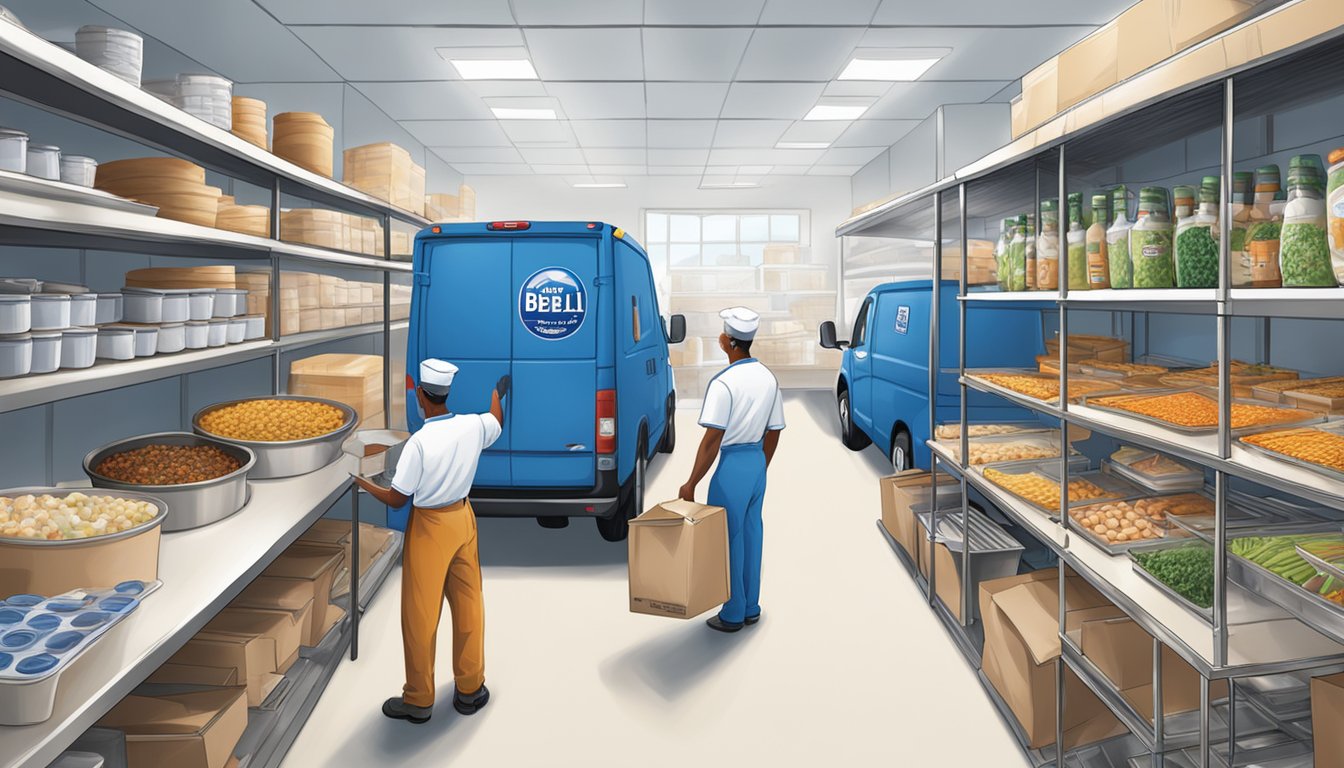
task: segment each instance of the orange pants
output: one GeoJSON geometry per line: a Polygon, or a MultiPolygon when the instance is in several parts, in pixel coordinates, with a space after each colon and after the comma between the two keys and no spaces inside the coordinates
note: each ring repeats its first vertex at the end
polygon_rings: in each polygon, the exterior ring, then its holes
{"type": "Polygon", "coordinates": [[[408,525],[403,558],[402,603],[402,626],[406,679],[403,698],[408,705],[430,707],[435,701],[434,669],[437,633],[445,596],[450,607],[453,635],[453,669],[457,690],[467,694],[477,691],[484,682],[484,613],[475,516],[469,502],[465,500],[440,509],[414,507],[408,525]]]}

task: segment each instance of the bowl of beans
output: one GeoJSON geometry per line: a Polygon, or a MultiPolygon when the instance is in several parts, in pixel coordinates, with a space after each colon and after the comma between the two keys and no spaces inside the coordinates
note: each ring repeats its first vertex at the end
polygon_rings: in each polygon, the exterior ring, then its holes
{"type": "Polygon", "coordinates": [[[199,435],[249,449],[256,455],[256,462],[249,475],[253,480],[290,477],[316,471],[336,461],[342,454],[342,444],[354,428],[358,420],[355,411],[343,403],[317,398],[288,395],[225,402],[209,406],[196,413],[192,428],[199,435]]]}
{"type": "Polygon", "coordinates": [[[256,456],[249,448],[187,432],[166,432],[140,436],[115,442],[92,451],[84,459],[84,470],[95,487],[119,490],[134,490],[152,494],[167,503],[168,513],[164,523],[164,531],[180,531],[203,526],[234,514],[246,504],[248,496],[247,479],[256,462],[256,456]]]}

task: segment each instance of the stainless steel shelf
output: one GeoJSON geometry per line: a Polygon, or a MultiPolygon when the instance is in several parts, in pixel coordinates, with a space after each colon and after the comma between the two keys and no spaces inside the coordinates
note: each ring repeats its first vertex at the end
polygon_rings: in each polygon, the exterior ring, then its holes
{"type": "Polygon", "coordinates": [[[430,221],[319,174],[313,173],[179,109],[82,60],[69,51],[13,24],[0,25],[0,84],[16,98],[155,147],[181,155],[210,168],[268,189],[279,179],[288,191],[318,202],[387,215],[422,227],[430,221]]]}
{"type": "MultiPolygon", "coordinates": [[[[1155,726],[1139,713],[1103,673],[1072,644],[1067,637],[1061,637],[1061,659],[1079,678],[1111,711],[1142,744],[1150,753],[1156,749],[1155,736],[1155,726]]],[[[1166,748],[1179,748],[1168,742],[1166,748]]]]}
{"type": "Polygon", "coordinates": [[[981,302],[1004,303],[1030,303],[1034,304],[1044,302],[1057,303],[1060,299],[1058,291],[1004,291],[987,290],[983,291],[972,291],[957,298],[961,301],[973,303],[981,302]]]}
{"type": "Polygon", "coordinates": [[[314,473],[288,479],[251,482],[252,496],[248,505],[235,515],[203,528],[162,535],[158,574],[164,585],[131,616],[81,656],[60,680],[53,716],[42,724],[0,729],[0,763],[7,767],[40,768],[49,764],[68,746],[179,649],[351,487],[349,472],[354,466],[352,458],[346,457],[314,473]]]}

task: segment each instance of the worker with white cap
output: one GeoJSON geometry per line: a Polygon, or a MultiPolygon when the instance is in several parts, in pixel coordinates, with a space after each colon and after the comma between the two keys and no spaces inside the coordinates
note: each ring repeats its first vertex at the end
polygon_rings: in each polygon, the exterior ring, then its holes
{"type": "Polygon", "coordinates": [[[729,533],[731,595],[718,614],[707,621],[710,627],[721,632],[736,632],[746,625],[754,624],[760,619],[760,578],[762,554],[762,505],[766,487],[766,469],[777,448],[780,432],[785,427],[782,399],[777,380],[766,366],[750,356],[750,348],[759,327],[759,315],[746,307],[733,307],[719,313],[725,324],[718,343],[731,362],[707,386],[699,422],[705,429],[688,482],[680,488],[680,498],[693,502],[696,486],[713,465],[716,453],[719,462],[708,491],[708,504],[726,508],[729,533]]]}
{"type": "Polygon", "coordinates": [[[358,484],[381,502],[397,508],[414,499],[404,544],[401,611],[406,680],[402,695],[385,701],[382,712],[389,717],[422,724],[430,718],[435,697],[434,666],[437,632],[445,596],[450,606],[453,634],[454,708],[463,715],[473,714],[488,703],[489,692],[484,683],[484,617],[475,515],[467,498],[482,452],[501,436],[504,417],[502,401],[510,389],[510,376],[501,377],[495,387],[488,414],[450,414],[446,402],[458,367],[444,360],[428,359],[420,364],[416,397],[426,418],[423,427],[406,441],[389,489],[357,477],[358,484]]]}

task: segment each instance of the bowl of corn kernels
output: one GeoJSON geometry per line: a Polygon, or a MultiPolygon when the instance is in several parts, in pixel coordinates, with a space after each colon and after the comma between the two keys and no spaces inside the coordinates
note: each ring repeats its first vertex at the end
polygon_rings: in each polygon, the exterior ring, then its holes
{"type": "Polygon", "coordinates": [[[351,407],[340,402],[318,398],[286,395],[232,401],[209,406],[196,413],[192,427],[198,434],[250,448],[258,458],[249,475],[252,479],[288,477],[308,473],[326,466],[341,457],[341,444],[357,424],[357,415],[351,407]]]}

